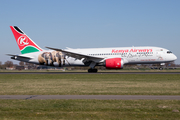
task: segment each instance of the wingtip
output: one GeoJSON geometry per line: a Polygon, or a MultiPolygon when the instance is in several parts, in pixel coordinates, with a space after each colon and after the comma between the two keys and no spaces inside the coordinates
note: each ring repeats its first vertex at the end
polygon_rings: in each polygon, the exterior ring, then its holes
{"type": "Polygon", "coordinates": [[[45,48],[51,49],[53,48],[49,47],[45,46],[45,48]]]}
{"type": "Polygon", "coordinates": [[[54,48],[45,46],[45,48],[52,49],[50,50],[62,51],[61,49],[54,48]]]}

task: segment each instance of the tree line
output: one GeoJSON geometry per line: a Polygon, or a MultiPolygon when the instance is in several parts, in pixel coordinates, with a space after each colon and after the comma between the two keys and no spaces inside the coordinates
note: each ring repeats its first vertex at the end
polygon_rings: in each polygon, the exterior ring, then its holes
{"type": "Polygon", "coordinates": [[[20,61],[19,64],[15,64],[11,61],[8,61],[4,62],[4,65],[0,60],[0,69],[6,69],[7,67],[10,68],[18,66],[27,66],[36,67],[36,65],[34,64],[24,62],[20,61]]]}

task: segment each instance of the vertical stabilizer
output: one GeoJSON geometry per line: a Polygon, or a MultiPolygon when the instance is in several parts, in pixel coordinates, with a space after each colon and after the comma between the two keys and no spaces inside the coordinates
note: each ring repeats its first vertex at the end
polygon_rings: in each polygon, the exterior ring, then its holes
{"type": "Polygon", "coordinates": [[[42,49],[34,42],[21,30],[16,26],[10,26],[11,29],[13,33],[17,43],[22,54],[35,52],[42,51],[42,49]]]}

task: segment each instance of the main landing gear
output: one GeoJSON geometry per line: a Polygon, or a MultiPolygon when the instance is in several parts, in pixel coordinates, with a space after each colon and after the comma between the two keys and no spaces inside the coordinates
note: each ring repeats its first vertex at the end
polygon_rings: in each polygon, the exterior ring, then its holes
{"type": "Polygon", "coordinates": [[[88,69],[88,72],[91,73],[95,73],[99,70],[95,69],[88,69]]]}
{"type": "Polygon", "coordinates": [[[87,70],[89,71],[87,72],[92,73],[96,73],[98,70],[94,68],[96,64],[96,63],[92,61],[89,66],[91,68],[87,70]]]}

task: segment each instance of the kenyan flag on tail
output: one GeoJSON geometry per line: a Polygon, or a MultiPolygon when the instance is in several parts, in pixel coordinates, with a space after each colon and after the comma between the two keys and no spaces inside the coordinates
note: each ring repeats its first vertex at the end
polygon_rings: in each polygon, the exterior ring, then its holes
{"type": "Polygon", "coordinates": [[[35,52],[42,51],[42,49],[37,45],[35,44],[37,43],[35,43],[21,30],[17,27],[15,26],[10,26],[11,29],[13,33],[17,43],[22,54],[35,52]]]}

